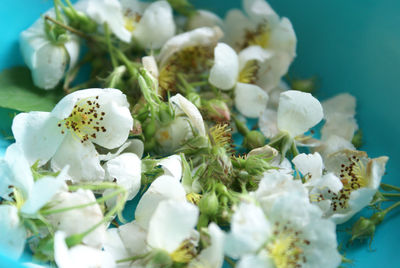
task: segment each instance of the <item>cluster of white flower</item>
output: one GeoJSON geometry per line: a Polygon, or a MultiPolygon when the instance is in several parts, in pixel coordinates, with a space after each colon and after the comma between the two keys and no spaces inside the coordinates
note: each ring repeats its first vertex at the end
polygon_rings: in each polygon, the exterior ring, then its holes
{"type": "Polygon", "coordinates": [[[345,93],[321,103],[309,93],[293,90],[282,79],[296,55],[296,37],[289,19],[279,17],[265,0],[243,0],[243,10],[230,10],[224,20],[207,10],[196,10],[185,1],[169,1],[141,2],[137,0],[80,0],[74,5],[57,0],[54,7],[21,35],[21,46],[25,62],[31,70],[35,85],[44,89],[53,89],[66,76],[64,85],[67,93],[50,112],[33,111],[17,114],[11,127],[15,140],[0,162],[0,245],[12,258],[19,259],[27,244],[38,261],[55,263],[59,267],[222,267],[225,259],[242,268],[251,267],[338,267],[342,260],[337,248],[336,225],[345,222],[371,202],[380,184],[388,157],[371,159],[351,143],[358,126],[355,120],[355,98],[345,93]],[[84,62],[92,62],[91,84],[105,87],[77,90],[68,88],[69,81],[84,62]],[[234,131],[244,135],[242,155],[236,153],[232,137],[234,131]],[[244,122],[245,117],[257,118],[259,130],[249,130],[244,122]],[[320,139],[313,138],[309,131],[324,119],[320,139]],[[88,45],[88,54],[79,62],[80,44],[83,40],[88,45]],[[134,209],[124,205],[136,196],[140,199],[134,209]],[[135,219],[128,223],[122,216],[123,209],[125,214],[135,219]],[[173,9],[183,14],[174,17],[173,9]],[[300,153],[298,147],[302,147],[306,153],[300,153]]]}

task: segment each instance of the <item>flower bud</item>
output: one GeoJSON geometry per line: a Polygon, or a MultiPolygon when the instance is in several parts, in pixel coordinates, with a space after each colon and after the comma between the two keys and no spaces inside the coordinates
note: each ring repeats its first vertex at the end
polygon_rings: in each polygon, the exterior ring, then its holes
{"type": "Polygon", "coordinates": [[[385,211],[381,211],[376,213],[372,215],[370,219],[371,219],[371,220],[375,225],[379,225],[384,219],[385,215],[386,217],[387,211],[383,210],[385,211]]]}
{"type": "Polygon", "coordinates": [[[215,193],[214,191],[204,194],[203,196],[200,200],[199,205],[200,212],[206,214],[204,215],[212,216],[216,215],[218,211],[219,205],[218,198],[215,193]]]}
{"type": "Polygon", "coordinates": [[[251,175],[259,175],[271,168],[271,167],[267,161],[258,156],[250,156],[246,159],[245,164],[245,170],[251,175]]]}
{"type": "Polygon", "coordinates": [[[206,117],[211,120],[217,122],[225,122],[230,121],[230,112],[229,108],[224,101],[217,99],[213,99],[206,102],[203,108],[203,112],[204,112],[206,117]]]}
{"type": "Polygon", "coordinates": [[[265,138],[263,134],[259,131],[255,130],[251,130],[253,131],[249,131],[244,138],[243,142],[243,146],[250,150],[261,147],[265,145],[265,138]]]}
{"type": "Polygon", "coordinates": [[[354,241],[356,239],[361,239],[371,237],[373,237],[375,230],[376,227],[374,221],[371,220],[363,217],[359,217],[361,218],[353,225],[351,234],[352,234],[350,241],[354,241]]]}
{"type": "Polygon", "coordinates": [[[292,79],[290,87],[294,90],[296,90],[308,93],[314,92],[316,90],[317,86],[317,78],[315,77],[310,77],[312,78],[302,79],[292,79]]]}
{"type": "Polygon", "coordinates": [[[170,107],[168,103],[161,103],[159,107],[159,119],[162,125],[163,124],[168,124],[174,120],[174,114],[170,107]]]}

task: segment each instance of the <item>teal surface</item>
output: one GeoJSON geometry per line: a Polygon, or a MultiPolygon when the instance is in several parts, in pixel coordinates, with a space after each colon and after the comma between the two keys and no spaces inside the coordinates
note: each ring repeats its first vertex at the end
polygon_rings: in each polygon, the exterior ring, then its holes
{"type": "MultiPolygon", "coordinates": [[[[363,148],[373,157],[387,154],[390,158],[387,167],[387,173],[382,180],[387,183],[400,185],[400,144],[398,140],[400,136],[400,109],[398,103],[400,99],[400,1],[396,0],[309,0],[305,1],[291,0],[270,0],[271,4],[278,13],[291,19],[298,37],[298,56],[289,72],[295,76],[307,76],[318,75],[321,79],[321,88],[317,96],[323,99],[341,92],[349,92],[358,98],[358,112],[357,119],[364,132],[365,144],[363,148]]],[[[52,5],[52,1],[36,0],[0,0],[0,7],[0,69],[22,64],[17,42],[19,33],[35,21],[39,15],[52,5]]],[[[400,213],[392,213],[378,229],[370,250],[366,243],[358,243],[348,249],[345,245],[346,257],[354,260],[354,267],[399,267],[400,213]]],[[[240,1],[225,1],[195,0],[197,7],[207,7],[222,15],[229,7],[240,7],[240,1]]],[[[9,131],[10,121],[8,114],[13,111],[0,110],[0,133],[3,137],[0,141],[0,150],[4,150],[7,143],[3,140],[9,131]]],[[[0,255],[0,267],[17,267],[8,260],[0,255]]],[[[339,226],[338,229],[344,230],[347,226],[339,226]]],[[[368,210],[362,213],[368,215],[368,210]]]]}

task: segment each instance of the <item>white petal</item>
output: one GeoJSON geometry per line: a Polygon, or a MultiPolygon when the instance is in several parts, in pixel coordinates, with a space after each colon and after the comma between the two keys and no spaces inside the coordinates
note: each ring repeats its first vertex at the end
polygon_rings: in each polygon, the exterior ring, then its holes
{"type": "Polygon", "coordinates": [[[76,9],[85,13],[92,19],[100,25],[107,23],[113,33],[121,40],[125,42],[129,43],[131,39],[131,34],[125,27],[125,23],[124,19],[121,5],[118,0],[84,0],[78,2],[75,6],[76,9]]]}
{"type": "Polygon", "coordinates": [[[353,137],[355,132],[358,128],[358,125],[355,120],[354,117],[350,117],[339,113],[335,113],[335,114],[328,115],[330,116],[326,119],[326,122],[323,127],[321,131],[321,139],[326,139],[330,136],[333,135],[341,137],[345,139],[346,140],[351,141],[353,137]]]}
{"type": "Polygon", "coordinates": [[[305,154],[304,153],[297,155],[292,161],[295,165],[296,167],[304,176],[308,174],[312,176],[312,178],[319,178],[322,176],[323,164],[322,159],[319,153],[309,154],[305,154]]]}
{"type": "Polygon", "coordinates": [[[68,69],[70,70],[75,66],[78,61],[80,52],[80,44],[79,40],[76,35],[71,35],[69,41],[67,41],[64,45],[66,50],[67,50],[69,58],[69,64],[68,69]]]}
{"type": "Polygon", "coordinates": [[[188,117],[189,118],[191,123],[195,129],[199,132],[199,135],[204,136],[206,135],[204,123],[202,116],[200,112],[196,106],[191,102],[180,94],[177,94],[169,99],[171,102],[176,104],[188,117]]]}
{"type": "Polygon", "coordinates": [[[209,46],[217,43],[217,41],[224,35],[219,27],[207,28],[209,27],[201,27],[203,28],[198,28],[194,30],[177,35],[173,37],[166,42],[162,48],[158,57],[159,62],[161,67],[167,62],[168,58],[178,51],[188,47],[197,46],[209,46]]]}
{"type": "Polygon", "coordinates": [[[290,64],[293,60],[296,55],[296,49],[297,39],[292,25],[289,19],[285,18],[282,18],[278,25],[271,30],[269,41],[268,48],[278,52],[286,56],[287,58],[286,69],[286,73],[290,64]]]}
{"type": "Polygon", "coordinates": [[[14,143],[7,148],[4,159],[0,161],[0,167],[1,187],[0,191],[1,197],[8,200],[9,198],[8,194],[14,190],[10,186],[12,185],[22,192],[24,198],[28,198],[29,195],[34,183],[34,181],[29,163],[27,162],[19,145],[14,143]]]}
{"type": "MultiPolygon", "coordinates": [[[[87,206],[83,208],[75,209],[59,213],[55,213],[48,216],[49,222],[54,226],[56,230],[63,231],[68,236],[81,233],[87,230],[99,222],[103,219],[103,214],[99,205],[95,204],[96,205],[87,206]]],[[[51,203],[50,209],[54,210],[91,203],[96,201],[94,194],[89,190],[84,190],[80,189],[75,192],[60,192],[55,195],[51,203]]],[[[105,239],[106,231],[106,225],[102,225],[83,238],[83,244],[97,248],[101,248],[105,239]]]]}
{"type": "Polygon", "coordinates": [[[329,135],[327,139],[325,139],[322,145],[316,148],[315,147],[315,151],[319,151],[324,158],[333,153],[335,153],[341,150],[346,149],[355,150],[354,146],[350,141],[338,136],[334,135],[329,135]]]}
{"type": "Polygon", "coordinates": [[[167,1],[158,1],[149,5],[145,11],[133,33],[134,38],[136,38],[140,45],[147,49],[158,49],[169,39],[175,35],[175,30],[176,26],[174,21],[171,7],[167,1]]]}
{"type": "Polygon", "coordinates": [[[248,30],[254,29],[256,26],[245,16],[241,10],[235,9],[231,9],[226,15],[225,20],[224,18],[225,23],[224,32],[226,34],[225,38],[227,43],[236,48],[237,44],[241,44],[245,36],[245,31],[248,30]]]}
{"type": "Polygon", "coordinates": [[[274,23],[278,20],[278,16],[268,3],[264,0],[243,0],[243,7],[245,11],[251,19],[257,22],[262,22],[266,20],[270,23],[274,23]]]}
{"type": "Polygon", "coordinates": [[[173,155],[168,157],[161,160],[158,164],[161,165],[162,169],[164,170],[164,174],[167,175],[174,177],[177,181],[180,181],[182,177],[182,163],[181,156],[179,155],[173,155]]]}
{"type": "Polygon", "coordinates": [[[120,2],[124,12],[124,14],[129,13],[127,14],[132,14],[136,13],[138,14],[142,14],[149,5],[149,3],[140,1],[141,0],[120,0],[120,2]]]}
{"type": "Polygon", "coordinates": [[[213,222],[208,225],[208,231],[210,236],[210,240],[211,245],[208,247],[202,250],[195,260],[190,263],[188,267],[201,267],[218,268],[222,267],[224,259],[224,247],[225,235],[223,231],[213,222]]]}
{"type": "Polygon", "coordinates": [[[375,189],[378,189],[379,186],[381,181],[382,176],[385,174],[385,168],[386,164],[389,159],[388,157],[384,156],[376,158],[375,158],[369,161],[367,169],[368,169],[368,177],[369,183],[368,187],[375,189]]]}
{"type": "Polygon", "coordinates": [[[258,123],[260,130],[264,135],[266,137],[270,139],[280,133],[277,124],[277,112],[273,110],[269,109],[265,109],[259,118],[259,122],[258,123]]]}
{"type": "Polygon", "coordinates": [[[205,27],[211,27],[218,26],[222,28],[224,23],[220,17],[214,13],[211,12],[207,10],[197,10],[197,12],[193,15],[189,17],[189,20],[187,24],[187,29],[192,30],[196,28],[205,27]]]}
{"type": "Polygon", "coordinates": [[[159,76],[159,72],[156,60],[155,60],[154,56],[146,56],[142,58],[142,63],[144,68],[149,71],[151,75],[155,78],[158,78],[159,76]]]}
{"type": "Polygon", "coordinates": [[[62,189],[67,190],[67,186],[64,180],[66,169],[56,178],[52,177],[44,177],[38,180],[34,185],[28,199],[21,208],[21,212],[28,215],[35,215],[39,209],[40,209],[49,202],[56,193],[62,189]]]}
{"type": "Polygon", "coordinates": [[[146,240],[147,236],[147,230],[144,229],[138,225],[136,221],[134,221],[123,225],[118,228],[119,235],[125,247],[131,256],[132,255],[137,255],[145,253],[148,251],[148,245],[146,240]]]}
{"type": "Polygon", "coordinates": [[[268,92],[279,85],[283,75],[285,75],[287,72],[291,62],[292,62],[293,58],[286,53],[280,52],[279,51],[267,50],[271,53],[271,57],[267,59],[261,64],[257,74],[258,79],[257,82],[258,85],[268,92]]]}
{"type": "Polygon", "coordinates": [[[190,237],[192,231],[196,225],[199,213],[198,208],[190,203],[181,202],[172,200],[166,200],[159,204],[149,223],[149,227],[147,241],[152,248],[163,249],[170,253],[176,250],[184,240],[190,237]]]}
{"type": "Polygon", "coordinates": [[[105,252],[109,253],[113,256],[114,260],[119,260],[131,257],[131,256],[128,252],[123,242],[119,233],[119,229],[115,228],[112,228],[107,230],[106,237],[103,247],[105,252]]]}
{"type": "Polygon", "coordinates": [[[255,255],[251,254],[249,254],[242,257],[237,264],[237,267],[240,268],[273,268],[276,266],[275,265],[272,260],[269,259],[264,256],[255,255]]]}
{"type": "Polygon", "coordinates": [[[266,108],[268,101],[268,94],[259,87],[255,85],[248,84],[242,83],[237,83],[235,90],[235,97],[234,102],[236,107],[240,113],[247,117],[254,118],[259,117],[266,108]]]}
{"type": "Polygon", "coordinates": [[[58,171],[63,169],[65,167],[69,165],[68,174],[74,182],[87,181],[100,181],[104,180],[104,170],[100,164],[99,155],[95,149],[94,145],[88,141],[84,142],[83,143],[71,134],[67,134],[63,142],[59,147],[53,158],[51,160],[51,166],[53,170],[58,171]]]}
{"type": "Polygon", "coordinates": [[[251,60],[256,60],[260,62],[264,62],[264,61],[269,59],[273,56],[273,52],[264,49],[259,46],[250,46],[240,51],[239,56],[238,54],[239,60],[239,70],[242,70],[246,63],[251,60]]]}
{"type": "Polygon", "coordinates": [[[247,203],[241,203],[238,209],[233,215],[231,223],[231,232],[226,236],[225,250],[226,254],[233,258],[238,258],[248,253],[254,252],[260,248],[260,246],[266,242],[271,232],[271,227],[264,214],[261,208],[253,204],[247,203]]]}
{"type": "Polygon", "coordinates": [[[169,125],[165,126],[160,126],[157,130],[155,134],[155,138],[157,142],[158,146],[157,151],[162,155],[167,155],[175,153],[184,143],[194,136],[192,129],[193,127],[189,119],[190,118],[180,116],[175,118],[169,125]]]}
{"type": "Polygon", "coordinates": [[[238,56],[234,50],[229,46],[223,43],[218,43],[214,50],[214,63],[210,71],[209,79],[208,79],[211,84],[223,90],[227,90],[233,88],[237,81],[239,73],[239,61],[238,56]]]}
{"type": "Polygon", "coordinates": [[[124,153],[110,160],[104,164],[104,169],[106,173],[106,179],[110,181],[115,181],[119,185],[124,187],[128,192],[128,200],[133,199],[139,191],[141,184],[141,162],[139,158],[135,154],[131,153],[124,153]]]}
{"type": "Polygon", "coordinates": [[[16,142],[22,149],[26,158],[31,166],[39,159],[39,165],[44,165],[55,153],[64,138],[59,127],[57,125],[59,120],[51,115],[51,113],[45,112],[32,112],[28,113],[20,113],[13,119],[12,129],[16,142]]]}
{"type": "Polygon", "coordinates": [[[324,111],[324,118],[328,118],[332,115],[338,113],[352,117],[355,115],[356,104],[356,100],[355,97],[347,93],[342,93],[322,102],[322,104],[324,111]]]}
{"type": "Polygon", "coordinates": [[[311,95],[311,94],[298,91],[290,90],[282,93],[281,92],[277,116],[278,128],[283,131],[286,131],[293,137],[297,136],[304,133],[309,129],[321,121],[323,114],[322,107],[318,100],[311,95]]]}
{"type": "Polygon", "coordinates": [[[68,248],[65,242],[65,234],[62,232],[56,232],[54,240],[54,250],[55,260],[59,268],[68,268],[72,267],[83,268],[93,267],[104,268],[112,268],[117,266],[112,256],[107,252],[101,250],[86,246],[82,245],[75,246],[69,249],[68,248]]]}
{"type": "Polygon", "coordinates": [[[9,205],[0,205],[0,247],[3,253],[8,254],[6,255],[13,259],[18,259],[22,255],[25,245],[26,233],[25,229],[19,219],[18,212],[17,208],[13,206],[9,205]]]}
{"type": "Polygon", "coordinates": [[[171,199],[177,200],[182,202],[186,202],[186,193],[183,187],[174,177],[164,175],[157,178],[150,186],[139,202],[135,212],[135,217],[137,224],[146,229],[153,214],[159,203],[164,200],[171,199]]]}

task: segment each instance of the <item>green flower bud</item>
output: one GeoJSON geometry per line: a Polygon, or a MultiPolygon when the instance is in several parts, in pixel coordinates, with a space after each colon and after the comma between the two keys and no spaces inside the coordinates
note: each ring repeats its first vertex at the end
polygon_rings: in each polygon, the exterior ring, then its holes
{"type": "Polygon", "coordinates": [[[155,135],[156,131],[156,124],[154,120],[150,120],[150,122],[147,122],[144,126],[143,132],[145,137],[150,139],[155,135]]]}
{"type": "Polygon", "coordinates": [[[315,91],[317,87],[317,78],[315,77],[310,77],[312,78],[302,79],[292,79],[290,87],[294,90],[296,90],[304,92],[311,93],[315,91]]]}
{"type": "Polygon", "coordinates": [[[207,227],[209,222],[209,218],[206,214],[202,213],[201,213],[198,220],[197,229],[199,230],[204,227],[207,227]]]}
{"type": "Polygon", "coordinates": [[[363,217],[359,217],[361,218],[353,225],[351,234],[352,234],[350,241],[354,241],[356,239],[362,239],[370,237],[373,237],[376,227],[374,221],[371,220],[363,217]]]}
{"type": "Polygon", "coordinates": [[[248,132],[244,138],[243,142],[243,146],[248,149],[250,150],[261,147],[265,145],[265,140],[266,140],[264,136],[261,132],[256,130],[251,130],[253,131],[248,132]]]}
{"type": "Polygon", "coordinates": [[[213,99],[206,102],[205,103],[202,110],[205,115],[205,117],[213,121],[218,122],[225,122],[230,121],[230,112],[229,108],[224,101],[217,99],[213,99]]]}
{"type": "Polygon", "coordinates": [[[228,191],[227,187],[223,184],[222,183],[218,183],[215,187],[216,192],[221,195],[228,195],[228,191]]]}
{"type": "Polygon", "coordinates": [[[190,92],[192,93],[189,93],[186,97],[189,101],[193,103],[197,108],[200,108],[201,106],[201,99],[200,95],[194,92],[190,92]]]}
{"type": "Polygon", "coordinates": [[[166,125],[173,121],[175,118],[174,113],[169,104],[167,103],[161,103],[161,104],[159,107],[159,122],[160,120],[161,124],[166,125]]]}
{"type": "Polygon", "coordinates": [[[258,156],[250,156],[246,159],[245,164],[245,170],[251,175],[259,175],[271,168],[271,167],[267,161],[258,156]]]}
{"type": "Polygon", "coordinates": [[[215,193],[214,191],[204,194],[203,196],[200,200],[199,205],[198,204],[201,213],[204,213],[205,215],[212,216],[216,215],[218,211],[219,205],[218,198],[215,193]]]}
{"type": "Polygon", "coordinates": [[[387,211],[383,210],[385,211],[381,211],[376,213],[371,216],[371,220],[375,225],[379,225],[384,219],[385,215],[386,217],[387,211]]]}

